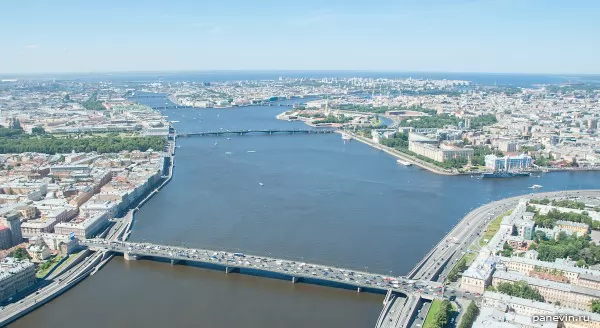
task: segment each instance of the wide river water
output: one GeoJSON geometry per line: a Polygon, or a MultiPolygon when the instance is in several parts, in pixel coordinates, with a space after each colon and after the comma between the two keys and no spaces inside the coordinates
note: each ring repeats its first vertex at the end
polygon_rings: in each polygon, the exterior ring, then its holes
{"type": "MultiPolygon", "coordinates": [[[[292,135],[179,138],[174,179],[137,213],[131,240],[237,251],[400,275],[405,273],[471,209],[495,199],[530,193],[532,184],[543,185],[542,191],[597,188],[600,174],[595,172],[551,173],[529,178],[481,180],[467,176],[439,176],[417,168],[398,165],[393,157],[356,141],[344,142],[338,134],[322,135],[292,135]]],[[[88,327],[126,326],[145,327],[372,327],[381,309],[382,296],[261,278],[145,261],[126,262],[121,258],[116,258],[100,271],[60,297],[16,322],[10,327],[58,327],[74,323],[88,327]]],[[[180,132],[208,131],[222,129],[307,128],[302,123],[277,121],[274,116],[287,108],[272,106],[225,109],[181,109],[164,111],[180,132]]],[[[139,101],[154,106],[165,104],[165,99],[147,98],[139,101]]]]}

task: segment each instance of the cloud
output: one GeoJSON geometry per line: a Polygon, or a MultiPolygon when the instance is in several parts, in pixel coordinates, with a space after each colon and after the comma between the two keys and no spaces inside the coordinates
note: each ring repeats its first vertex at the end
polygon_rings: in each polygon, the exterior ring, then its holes
{"type": "Polygon", "coordinates": [[[39,45],[35,44],[30,44],[23,47],[26,49],[38,49],[39,47],[39,45]]]}

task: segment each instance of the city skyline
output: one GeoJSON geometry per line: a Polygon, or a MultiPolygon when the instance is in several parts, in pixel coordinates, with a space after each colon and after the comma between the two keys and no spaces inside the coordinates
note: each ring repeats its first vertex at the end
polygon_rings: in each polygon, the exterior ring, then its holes
{"type": "Polygon", "coordinates": [[[358,1],[330,1],[326,4],[311,0],[298,3],[279,3],[230,1],[223,3],[200,4],[187,1],[132,1],[125,4],[111,1],[96,4],[62,0],[59,4],[32,0],[3,4],[1,29],[12,32],[0,36],[5,49],[0,55],[0,74],[84,73],[89,72],[224,71],[357,71],[446,72],[557,74],[600,74],[600,64],[593,58],[599,47],[591,41],[600,31],[594,15],[600,8],[600,4],[592,1],[580,1],[566,5],[559,1],[479,1],[475,0],[381,1],[366,3],[358,1]]]}

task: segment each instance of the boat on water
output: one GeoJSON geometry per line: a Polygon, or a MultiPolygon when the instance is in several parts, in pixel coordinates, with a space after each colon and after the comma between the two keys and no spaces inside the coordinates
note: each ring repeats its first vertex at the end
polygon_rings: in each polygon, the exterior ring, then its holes
{"type": "Polygon", "coordinates": [[[172,123],[178,123],[181,121],[174,120],[172,121],[170,122],[172,123]]]}
{"type": "Polygon", "coordinates": [[[412,163],[405,161],[403,161],[399,159],[398,158],[397,163],[401,164],[405,166],[411,166],[412,164],[412,163]]]}
{"type": "Polygon", "coordinates": [[[530,187],[528,188],[533,189],[538,189],[542,187],[541,185],[535,184],[530,187]]]}
{"type": "Polygon", "coordinates": [[[261,186],[263,186],[265,185],[261,182],[257,183],[261,186]]]}
{"type": "Polygon", "coordinates": [[[351,136],[347,134],[342,134],[342,139],[345,140],[352,140],[352,136],[351,136]]]}
{"type": "Polygon", "coordinates": [[[232,155],[232,152],[225,152],[225,154],[230,155],[232,155]]]}
{"type": "Polygon", "coordinates": [[[256,153],[256,151],[254,150],[248,150],[247,153],[256,153]]]}
{"type": "Polygon", "coordinates": [[[532,174],[528,172],[504,171],[498,171],[494,172],[487,172],[482,174],[481,178],[504,178],[523,177],[528,177],[532,174]]]}

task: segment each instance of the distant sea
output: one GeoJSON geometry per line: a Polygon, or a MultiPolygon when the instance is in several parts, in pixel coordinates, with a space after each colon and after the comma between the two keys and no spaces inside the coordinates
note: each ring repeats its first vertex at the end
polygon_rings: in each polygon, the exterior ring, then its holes
{"type": "Polygon", "coordinates": [[[204,71],[200,72],[130,72],[108,73],[83,73],[61,74],[15,75],[1,74],[0,79],[56,79],[57,81],[74,80],[93,82],[108,81],[130,83],[156,82],[160,81],[167,82],[187,81],[194,82],[214,82],[248,80],[274,80],[280,77],[297,78],[324,78],[329,77],[348,78],[352,77],[373,78],[403,78],[430,79],[466,80],[479,85],[492,85],[525,87],[537,84],[553,84],[581,82],[600,83],[600,75],[560,75],[489,73],[454,73],[432,72],[388,72],[366,71],[204,71]]]}

